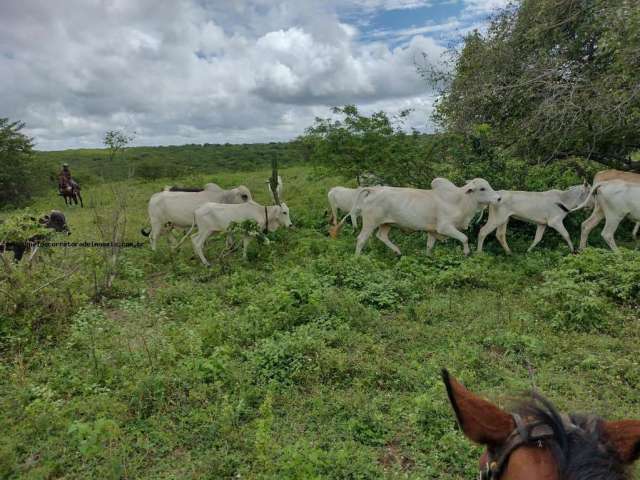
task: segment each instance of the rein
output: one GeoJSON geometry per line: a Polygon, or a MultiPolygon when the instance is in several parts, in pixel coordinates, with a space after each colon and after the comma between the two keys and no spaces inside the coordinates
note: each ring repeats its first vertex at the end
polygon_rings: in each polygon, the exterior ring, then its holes
{"type": "MultiPolygon", "coordinates": [[[[554,437],[554,431],[550,426],[540,421],[525,424],[521,416],[517,414],[511,414],[516,426],[505,442],[499,448],[489,449],[487,461],[480,473],[479,480],[499,480],[508,462],[510,455],[517,449],[522,446],[535,444],[539,448],[543,448],[543,441],[554,437]]],[[[573,430],[578,428],[573,424],[569,418],[563,415],[562,417],[566,430],[573,430]]]]}

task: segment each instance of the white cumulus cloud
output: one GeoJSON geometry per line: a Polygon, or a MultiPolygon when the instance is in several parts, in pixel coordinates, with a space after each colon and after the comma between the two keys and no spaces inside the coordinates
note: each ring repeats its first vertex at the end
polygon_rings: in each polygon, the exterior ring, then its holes
{"type": "MultiPolygon", "coordinates": [[[[357,102],[366,111],[383,107],[393,112],[413,106],[412,124],[426,130],[433,95],[417,73],[415,63],[425,51],[431,59],[438,59],[446,49],[430,36],[428,28],[404,32],[401,45],[389,46],[382,37],[363,41],[356,25],[343,22],[337,13],[340,2],[242,0],[224,1],[188,0],[25,0],[0,3],[0,74],[4,82],[0,94],[1,116],[24,120],[41,150],[99,145],[106,129],[121,128],[137,132],[136,144],[156,144],[206,142],[247,142],[285,140],[297,136],[319,115],[326,116],[331,106],[357,102]]],[[[426,5],[431,2],[403,0],[353,0],[350,5],[363,8],[402,9],[426,5]]],[[[468,8],[476,8],[473,0],[465,0],[468,8]]]]}

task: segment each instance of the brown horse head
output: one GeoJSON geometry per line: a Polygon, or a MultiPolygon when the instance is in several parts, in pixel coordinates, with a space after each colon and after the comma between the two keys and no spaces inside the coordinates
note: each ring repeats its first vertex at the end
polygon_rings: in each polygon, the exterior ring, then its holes
{"type": "Polygon", "coordinates": [[[629,466],[640,456],[640,420],[606,421],[593,416],[560,415],[549,401],[535,394],[514,412],[510,413],[470,392],[444,369],[443,378],[449,398],[461,428],[467,438],[487,448],[480,460],[481,478],[487,480],[576,480],[580,479],[601,480],[625,480],[630,478],[629,466]]]}

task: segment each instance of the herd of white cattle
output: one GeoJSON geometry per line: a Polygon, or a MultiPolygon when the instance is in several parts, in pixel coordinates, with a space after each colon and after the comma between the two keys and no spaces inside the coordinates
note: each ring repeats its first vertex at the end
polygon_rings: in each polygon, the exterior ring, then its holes
{"type": "MultiPolygon", "coordinates": [[[[459,187],[443,177],[432,180],[431,190],[385,186],[351,188],[335,187],[328,192],[328,199],[331,210],[331,236],[335,238],[348,217],[355,229],[358,225],[358,218],[362,218],[362,229],[357,237],[355,253],[359,255],[372,233],[395,253],[400,254],[400,250],[388,237],[392,226],[411,231],[423,231],[427,233],[427,253],[431,252],[437,240],[452,238],[462,242],[465,256],[470,253],[468,236],[463,233],[477,214],[488,207],[488,220],[479,232],[477,250],[481,253],[486,236],[494,232],[505,252],[511,253],[506,240],[507,225],[511,217],[536,224],[537,230],[529,251],[539,243],[547,227],[551,227],[561,235],[573,253],[574,246],[563,222],[568,213],[585,208],[594,208],[591,216],[582,223],[580,249],[585,248],[590,231],[604,218],[606,223],[601,235],[613,251],[617,249],[614,234],[621,221],[628,216],[636,222],[640,222],[640,175],[611,169],[597,173],[593,187],[586,183],[563,190],[536,192],[494,190],[485,179],[476,178],[459,187]],[[338,222],[339,211],[347,214],[338,222]]],[[[228,232],[229,226],[249,220],[254,221],[263,232],[273,232],[279,228],[292,226],[289,210],[285,202],[270,206],[261,205],[254,201],[248,188],[242,185],[226,191],[212,182],[199,189],[166,188],[150,197],[148,209],[151,228],[141,232],[150,238],[151,249],[156,250],[158,238],[176,228],[188,230],[179,242],[173,235],[168,235],[175,249],[197,226],[197,232],[190,236],[194,250],[205,266],[210,264],[203,254],[204,244],[211,235],[228,232]]],[[[268,189],[275,204],[282,198],[282,178],[278,177],[275,195],[269,182],[268,189]]],[[[251,236],[245,232],[243,242],[245,256],[251,236]]],[[[633,233],[635,239],[640,223],[636,223],[633,233]]]]}

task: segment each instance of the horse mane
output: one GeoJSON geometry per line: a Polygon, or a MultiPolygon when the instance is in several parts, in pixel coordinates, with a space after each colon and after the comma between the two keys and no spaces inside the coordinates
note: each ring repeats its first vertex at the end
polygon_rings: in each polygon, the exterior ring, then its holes
{"type": "Polygon", "coordinates": [[[625,480],[629,478],[627,469],[611,446],[607,442],[602,429],[602,419],[595,416],[572,414],[567,417],[563,417],[549,400],[536,393],[531,393],[528,401],[522,403],[515,411],[524,418],[529,418],[549,426],[554,433],[553,439],[545,441],[546,446],[550,449],[556,461],[561,478],[568,480],[625,480]],[[566,423],[573,424],[575,428],[566,423]]]}

